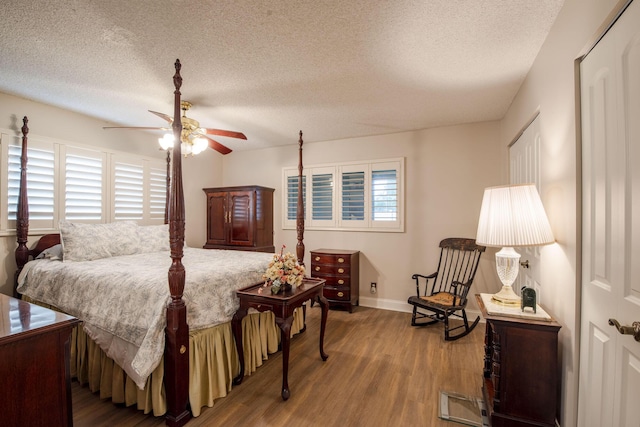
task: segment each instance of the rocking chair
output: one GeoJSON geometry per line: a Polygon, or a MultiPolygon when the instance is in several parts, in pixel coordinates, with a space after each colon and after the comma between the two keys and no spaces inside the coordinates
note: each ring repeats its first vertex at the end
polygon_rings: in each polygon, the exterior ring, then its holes
{"type": "Polygon", "coordinates": [[[458,238],[447,238],[440,242],[441,253],[437,271],[427,276],[420,274],[415,274],[411,277],[416,281],[416,295],[409,298],[407,302],[413,306],[411,326],[424,326],[439,322],[444,322],[444,330],[445,340],[450,341],[458,339],[470,333],[480,321],[478,316],[473,323],[469,324],[465,310],[467,302],[467,297],[475,276],[480,258],[486,247],[477,245],[474,239],[458,238]],[[449,319],[450,315],[462,319],[463,324],[450,328],[449,319]],[[458,329],[465,329],[454,335],[450,333],[458,329]]]}

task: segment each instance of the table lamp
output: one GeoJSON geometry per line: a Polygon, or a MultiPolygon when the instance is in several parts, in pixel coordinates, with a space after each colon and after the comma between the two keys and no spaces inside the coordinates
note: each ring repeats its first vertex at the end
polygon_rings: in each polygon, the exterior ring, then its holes
{"type": "Polygon", "coordinates": [[[476,243],[485,246],[502,248],[496,255],[496,266],[498,275],[503,286],[500,291],[492,296],[492,301],[499,304],[508,305],[520,305],[520,299],[512,289],[512,284],[518,275],[520,254],[515,251],[513,247],[520,247],[544,245],[554,243],[554,237],[538,192],[534,184],[523,184],[485,188],[480,214],[476,239],[476,243]]]}

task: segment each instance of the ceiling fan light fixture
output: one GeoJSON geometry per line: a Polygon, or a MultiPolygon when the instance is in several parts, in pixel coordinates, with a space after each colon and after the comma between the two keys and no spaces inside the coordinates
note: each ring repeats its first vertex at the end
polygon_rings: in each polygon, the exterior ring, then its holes
{"type": "Polygon", "coordinates": [[[162,137],[158,139],[159,144],[163,150],[167,150],[172,148],[174,144],[174,139],[173,134],[167,133],[162,137]]]}
{"type": "Polygon", "coordinates": [[[202,137],[197,137],[192,140],[192,152],[195,156],[196,155],[203,151],[208,147],[208,143],[206,139],[202,137]]]}
{"type": "Polygon", "coordinates": [[[193,151],[193,145],[189,142],[182,141],[181,146],[181,152],[185,157],[189,155],[193,155],[195,154],[193,151]]]}
{"type": "MultiPolygon", "coordinates": [[[[208,147],[208,143],[206,139],[202,137],[192,135],[188,138],[182,138],[181,145],[181,153],[186,156],[189,155],[196,155],[204,151],[208,147]]],[[[167,133],[162,137],[158,139],[160,147],[164,150],[168,150],[173,148],[174,144],[174,137],[172,133],[167,133]]]]}
{"type": "MultiPolygon", "coordinates": [[[[181,154],[186,155],[196,155],[205,150],[209,147],[224,155],[229,154],[232,150],[207,135],[215,135],[246,140],[246,136],[240,132],[218,129],[200,127],[199,122],[186,116],[186,112],[193,106],[187,101],[181,101],[181,108],[182,110],[180,139],[181,145],[181,154]]],[[[160,147],[165,151],[173,148],[175,140],[170,128],[164,127],[141,127],[119,126],[108,126],[103,129],[127,129],[162,130],[168,133],[158,139],[160,147]]],[[[165,120],[171,125],[173,125],[173,118],[166,114],[148,110],[153,114],[165,120]]]]}

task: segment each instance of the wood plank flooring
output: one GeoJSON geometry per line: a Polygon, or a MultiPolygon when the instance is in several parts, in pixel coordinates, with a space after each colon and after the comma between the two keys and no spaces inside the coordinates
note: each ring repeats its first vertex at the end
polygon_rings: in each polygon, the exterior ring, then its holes
{"type": "MultiPolygon", "coordinates": [[[[289,365],[290,400],[281,400],[282,357],[280,352],[270,356],[268,361],[240,385],[234,387],[227,397],[217,400],[213,408],[204,408],[200,416],[191,420],[187,426],[417,426],[452,427],[459,425],[438,419],[439,392],[443,390],[481,397],[484,327],[481,322],[469,336],[453,342],[444,342],[442,324],[418,328],[410,326],[410,314],[362,307],[355,308],[353,313],[335,310],[329,312],[324,349],[330,358],[322,363],[318,348],[320,307],[307,308],[307,331],[292,338],[289,365]]],[[[109,401],[104,401],[74,381],[72,387],[75,427],[122,426],[163,426],[165,421],[131,408],[118,407],[109,401]]]]}

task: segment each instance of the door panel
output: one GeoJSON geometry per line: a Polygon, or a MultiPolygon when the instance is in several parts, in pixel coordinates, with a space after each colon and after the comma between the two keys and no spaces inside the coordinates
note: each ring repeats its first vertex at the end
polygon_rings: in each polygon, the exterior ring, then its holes
{"type": "Polygon", "coordinates": [[[615,318],[624,326],[640,320],[640,267],[638,263],[640,252],[640,171],[640,51],[640,1],[635,0],[580,64],[582,137],[582,226],[582,285],[579,410],[578,425],[637,426],[640,410],[637,400],[640,390],[640,345],[632,336],[619,334],[616,329],[608,324],[608,319],[615,318]]]}
{"type": "Polygon", "coordinates": [[[589,374],[585,379],[586,382],[585,387],[586,392],[585,400],[592,403],[586,408],[587,413],[583,423],[586,427],[599,427],[607,425],[611,425],[612,415],[611,409],[604,408],[605,397],[613,392],[613,377],[605,374],[609,365],[613,363],[615,350],[611,344],[610,330],[601,330],[597,325],[591,324],[589,327],[589,333],[586,337],[587,343],[591,356],[585,370],[589,374]]]}
{"type": "Polygon", "coordinates": [[[215,193],[209,193],[207,198],[208,210],[207,244],[213,245],[217,244],[221,245],[226,244],[227,240],[226,226],[227,220],[227,198],[225,192],[219,192],[215,193]]]}
{"type": "Polygon", "coordinates": [[[637,426],[640,419],[640,405],[638,405],[638,396],[640,396],[640,360],[631,348],[624,347],[623,363],[621,376],[622,380],[622,388],[621,400],[619,403],[619,407],[614,409],[615,413],[621,415],[619,419],[614,421],[617,425],[626,426],[637,426]]]}
{"type": "Polygon", "coordinates": [[[231,213],[230,218],[230,225],[231,229],[230,234],[229,244],[233,245],[250,246],[254,245],[254,237],[253,230],[255,229],[253,224],[255,200],[254,192],[250,191],[229,192],[231,213]]]}

